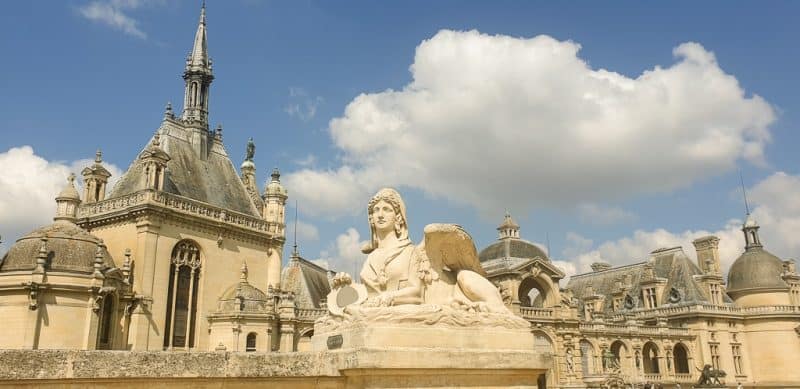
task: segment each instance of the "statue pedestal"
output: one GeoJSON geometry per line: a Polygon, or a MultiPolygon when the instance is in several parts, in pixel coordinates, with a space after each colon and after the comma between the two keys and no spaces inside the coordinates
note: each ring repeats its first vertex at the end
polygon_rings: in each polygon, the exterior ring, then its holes
{"type": "Polygon", "coordinates": [[[312,349],[334,356],[334,366],[345,379],[347,388],[446,388],[537,388],[537,382],[544,381],[544,374],[553,364],[551,355],[534,351],[534,337],[529,328],[502,328],[480,325],[463,327],[432,324],[364,321],[356,320],[332,325],[318,322],[312,341],[312,349]]]}

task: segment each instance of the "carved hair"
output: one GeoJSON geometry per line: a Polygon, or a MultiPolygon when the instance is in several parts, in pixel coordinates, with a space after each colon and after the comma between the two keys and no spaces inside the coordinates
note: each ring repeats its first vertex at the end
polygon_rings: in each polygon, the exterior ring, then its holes
{"type": "Polygon", "coordinates": [[[408,228],[405,205],[400,195],[395,189],[389,188],[383,188],[376,193],[371,199],[368,204],[368,221],[370,228],[370,241],[362,247],[363,254],[369,254],[378,246],[376,229],[372,220],[374,206],[380,201],[384,201],[391,205],[395,213],[395,232],[398,239],[408,239],[408,228]]]}

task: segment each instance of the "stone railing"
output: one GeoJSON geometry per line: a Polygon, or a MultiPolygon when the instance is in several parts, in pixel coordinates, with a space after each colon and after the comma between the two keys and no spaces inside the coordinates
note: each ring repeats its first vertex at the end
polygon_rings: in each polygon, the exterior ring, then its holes
{"type": "Polygon", "coordinates": [[[682,336],[686,336],[690,335],[688,328],[677,328],[673,327],[669,328],[664,327],[642,326],[630,326],[621,324],[603,323],[580,323],[579,327],[581,331],[604,331],[619,333],[627,333],[649,335],[659,335],[682,336]]]}
{"type": "Polygon", "coordinates": [[[675,380],[678,381],[683,382],[687,382],[694,381],[694,379],[690,373],[676,373],[675,376],[675,380]]]}
{"type": "Polygon", "coordinates": [[[124,209],[132,206],[144,204],[157,204],[181,213],[188,214],[253,230],[279,235],[284,234],[284,225],[277,223],[271,223],[257,217],[213,206],[206,203],[169,193],[147,189],[123,196],[83,205],[79,208],[78,217],[87,217],[100,215],[124,209]]]}
{"type": "Polygon", "coordinates": [[[632,311],[626,314],[613,314],[606,317],[613,322],[620,322],[625,320],[626,316],[641,319],[652,318],[658,316],[668,316],[692,313],[700,313],[723,314],[733,315],[756,314],[791,314],[795,313],[800,314],[800,307],[786,305],[782,305],[755,307],[739,307],[722,305],[704,304],[698,304],[694,305],[673,307],[661,307],[653,309],[641,310],[632,311]]]}
{"type": "Polygon", "coordinates": [[[643,376],[646,381],[657,382],[661,381],[662,377],[660,373],[645,373],[643,376]]]}
{"type": "Polygon", "coordinates": [[[314,320],[326,314],[327,309],[306,308],[302,309],[298,308],[295,312],[297,319],[302,320],[314,320]]]}
{"type": "Polygon", "coordinates": [[[519,307],[519,312],[522,317],[526,319],[554,318],[554,310],[550,308],[545,308],[523,307],[519,307]]]}

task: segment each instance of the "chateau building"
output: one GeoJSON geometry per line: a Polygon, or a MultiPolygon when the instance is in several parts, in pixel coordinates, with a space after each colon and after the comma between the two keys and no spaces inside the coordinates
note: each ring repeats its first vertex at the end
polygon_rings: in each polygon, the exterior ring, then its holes
{"type": "MultiPolygon", "coordinates": [[[[315,320],[327,312],[325,297],[330,293],[333,273],[300,257],[295,246],[284,267],[286,189],[281,184],[277,168],[261,191],[256,182],[255,147],[251,140],[238,174],[223,142],[223,128],[209,128],[210,89],[214,77],[207,45],[206,19],[204,6],[183,75],[185,92],[182,112],[176,115],[168,103],[161,124],[113,188],[107,188],[110,176],[98,151],[94,163],[82,171],[84,193],[77,192],[72,175],[56,200],[55,221],[20,238],[0,261],[0,312],[6,330],[0,333],[0,349],[143,350],[261,352],[300,352],[309,350],[315,320]]],[[[657,249],[641,262],[617,267],[595,262],[590,273],[572,276],[564,286],[559,283],[566,277],[542,249],[520,237],[520,227],[508,214],[498,228],[499,240],[480,251],[480,262],[512,311],[529,322],[535,350],[552,356],[553,364],[538,386],[556,388],[621,387],[655,381],[669,387],[695,384],[706,364],[714,375],[724,370],[727,383],[741,382],[749,387],[800,387],[800,284],[794,260],[782,260],[765,250],[757,224],[749,214],[742,228],[746,248],[725,275],[721,270],[717,236],[695,239],[696,263],[679,247],[657,249]]]]}

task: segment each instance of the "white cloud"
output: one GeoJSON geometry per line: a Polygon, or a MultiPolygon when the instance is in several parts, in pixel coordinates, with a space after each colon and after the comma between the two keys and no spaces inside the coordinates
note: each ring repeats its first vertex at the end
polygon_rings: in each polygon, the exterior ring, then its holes
{"type": "Polygon", "coordinates": [[[613,224],[631,222],[636,220],[636,215],[623,209],[618,207],[604,206],[592,203],[586,203],[578,205],[577,209],[578,215],[583,222],[596,225],[609,225],[613,224]]]}
{"type": "Polygon", "coordinates": [[[309,241],[315,241],[319,240],[319,233],[318,229],[315,225],[298,220],[296,225],[298,242],[302,243],[309,241]]]}
{"type": "Polygon", "coordinates": [[[103,24],[131,36],[142,39],[147,39],[147,34],[139,28],[139,22],[125,12],[128,10],[132,10],[151,5],[158,4],[163,4],[164,0],[112,0],[110,1],[92,1],[78,8],[79,14],[89,20],[103,24]]]}
{"type": "MultiPolygon", "coordinates": [[[[81,160],[67,163],[48,161],[35,153],[29,145],[10,149],[0,154],[0,166],[4,166],[0,174],[0,188],[4,188],[0,200],[0,234],[4,243],[0,248],[0,252],[5,252],[12,243],[22,235],[38,227],[51,223],[55,212],[55,197],[67,184],[66,179],[70,172],[75,173],[79,178],[81,169],[95,162],[91,159],[81,160]]],[[[112,174],[109,187],[119,178],[121,171],[117,166],[106,163],[104,165],[112,174]]]]}
{"type": "Polygon", "coordinates": [[[579,204],[612,202],[639,194],[670,191],[732,169],[740,158],[762,164],[764,144],[771,138],[767,127],[776,119],[772,107],[760,96],[747,96],[735,77],[721,70],[713,54],[696,43],[684,43],[674,49],[675,63],[666,67],[656,66],[633,79],[606,69],[593,69],[577,55],[581,45],[544,36],[527,39],[506,36],[444,30],[419,45],[410,69],[414,80],[400,90],[361,94],[348,104],[343,115],[328,123],[332,140],[341,153],[341,167],[327,170],[304,169],[288,175],[285,183],[302,202],[314,207],[315,214],[344,215],[354,210],[376,188],[391,185],[418,188],[433,196],[472,205],[485,214],[498,214],[509,207],[524,212],[535,206],[573,207],[579,204]]]}
{"type": "Polygon", "coordinates": [[[310,97],[304,88],[297,87],[289,87],[289,102],[284,109],[284,110],[289,116],[297,118],[306,123],[315,117],[319,106],[325,100],[320,96],[310,97]]]}
{"type": "MultiPolygon", "coordinates": [[[[614,265],[622,265],[646,260],[650,252],[658,248],[680,246],[689,257],[696,261],[695,250],[692,243],[694,239],[708,235],[714,235],[720,238],[719,250],[722,268],[726,272],[735,259],[743,252],[744,238],[741,230],[742,220],[732,219],[716,230],[690,230],[675,232],[659,229],[650,231],[638,230],[631,236],[612,241],[608,241],[595,246],[592,241],[572,232],[567,236],[568,246],[561,254],[573,264],[579,273],[590,271],[591,263],[599,261],[609,262],[614,265]]],[[[756,206],[751,213],[761,227],[759,234],[767,250],[783,259],[797,258],[800,253],[800,239],[797,239],[797,231],[800,231],[800,176],[794,176],[781,172],[777,172],[758,183],[748,191],[750,199],[756,206]]]]}
{"type": "Polygon", "coordinates": [[[320,257],[312,261],[328,269],[340,272],[347,272],[357,279],[362,265],[366,257],[361,251],[361,247],[367,242],[361,239],[360,235],[356,229],[351,227],[345,233],[338,235],[335,241],[331,243],[328,249],[321,252],[320,257]]]}

